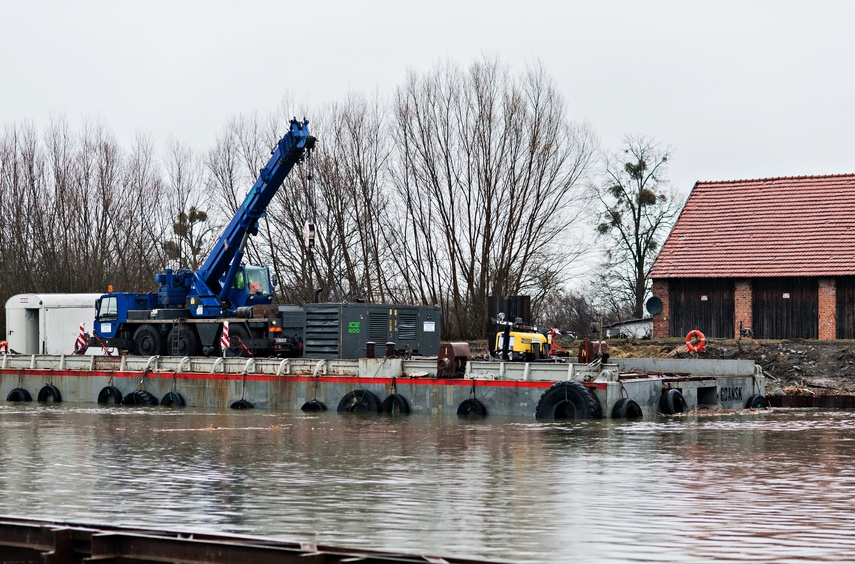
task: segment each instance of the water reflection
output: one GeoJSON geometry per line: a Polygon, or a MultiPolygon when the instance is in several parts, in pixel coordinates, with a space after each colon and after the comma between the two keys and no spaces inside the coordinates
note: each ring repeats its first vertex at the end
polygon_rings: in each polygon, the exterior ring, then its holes
{"type": "Polygon", "coordinates": [[[6,404],[0,407],[0,514],[264,535],[322,543],[519,562],[569,562],[848,561],[855,555],[855,533],[850,530],[854,481],[853,449],[855,413],[779,410],[766,413],[693,416],[638,422],[593,421],[544,424],[516,419],[467,420],[421,416],[398,418],[335,414],[283,414],[258,411],[223,412],[198,409],[140,409],[6,404]]]}

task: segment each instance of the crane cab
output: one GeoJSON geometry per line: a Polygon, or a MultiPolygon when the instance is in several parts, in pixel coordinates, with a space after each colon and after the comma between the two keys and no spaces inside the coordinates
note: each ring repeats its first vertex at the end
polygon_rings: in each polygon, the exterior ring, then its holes
{"type": "Polygon", "coordinates": [[[233,308],[257,305],[267,305],[272,303],[273,286],[268,267],[255,265],[241,265],[236,273],[229,291],[228,298],[233,308]]]}

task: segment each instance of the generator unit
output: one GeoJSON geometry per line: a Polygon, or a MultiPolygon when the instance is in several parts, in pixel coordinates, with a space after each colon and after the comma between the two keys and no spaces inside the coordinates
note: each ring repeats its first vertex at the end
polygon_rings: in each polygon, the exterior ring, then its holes
{"type": "Polygon", "coordinates": [[[303,356],[307,358],[337,358],[352,359],[366,357],[366,343],[374,343],[378,356],[387,356],[386,349],[391,349],[395,356],[405,357],[416,356],[435,356],[439,353],[440,341],[439,325],[441,309],[437,306],[425,306],[353,303],[304,304],[305,319],[303,356]]]}
{"type": "Polygon", "coordinates": [[[504,355],[505,349],[505,337],[508,336],[508,341],[507,350],[508,360],[515,361],[530,361],[542,359],[547,357],[549,352],[549,348],[546,335],[537,332],[515,331],[509,331],[496,333],[495,351],[498,356],[504,355]]]}

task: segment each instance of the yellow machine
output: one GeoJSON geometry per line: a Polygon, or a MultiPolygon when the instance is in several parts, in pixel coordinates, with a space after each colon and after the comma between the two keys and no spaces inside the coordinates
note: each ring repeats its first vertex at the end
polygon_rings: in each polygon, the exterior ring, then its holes
{"type": "Polygon", "coordinates": [[[500,357],[504,351],[504,340],[505,334],[509,334],[508,343],[508,354],[509,360],[516,361],[531,361],[547,357],[549,352],[549,346],[546,335],[534,332],[513,331],[497,333],[495,351],[500,357]]]}

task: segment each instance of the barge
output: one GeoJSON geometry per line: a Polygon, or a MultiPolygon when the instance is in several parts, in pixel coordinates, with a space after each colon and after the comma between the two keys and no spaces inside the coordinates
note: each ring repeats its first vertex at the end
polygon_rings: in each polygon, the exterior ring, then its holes
{"type": "Polygon", "coordinates": [[[488,564],[487,560],[409,554],[384,551],[321,545],[313,543],[233,535],[173,531],[124,526],[87,524],[0,516],[0,561],[19,564],[92,562],[134,564],[150,564],[154,562],[169,562],[175,564],[230,564],[236,562],[251,562],[255,564],[301,564],[316,562],[327,564],[361,563],[488,564]]]}
{"type": "Polygon", "coordinates": [[[763,369],[747,360],[671,359],[626,358],[588,364],[567,361],[557,362],[459,361],[451,370],[443,370],[443,359],[369,358],[350,359],[100,356],[78,355],[5,355],[0,358],[0,396],[8,401],[32,401],[140,405],[193,406],[207,408],[260,408],[275,411],[317,411],[411,413],[437,415],[494,415],[536,419],[649,418],[696,409],[732,409],[767,407],[763,369]]]}

